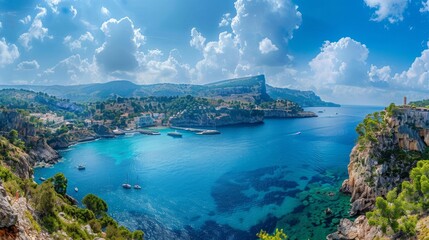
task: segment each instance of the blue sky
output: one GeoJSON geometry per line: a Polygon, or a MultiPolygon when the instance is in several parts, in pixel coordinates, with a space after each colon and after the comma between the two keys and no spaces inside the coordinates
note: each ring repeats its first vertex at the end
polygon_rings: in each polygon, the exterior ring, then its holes
{"type": "Polygon", "coordinates": [[[391,0],[326,0],[225,0],[211,1],[189,0],[69,0],[46,0],[42,1],[26,0],[0,0],[0,84],[68,85],[108,81],[118,79],[127,79],[140,84],[165,82],[202,84],[218,80],[264,73],[269,85],[314,91],[324,99],[345,104],[385,105],[391,102],[400,102],[404,95],[413,100],[429,97],[429,1],[391,0]]]}

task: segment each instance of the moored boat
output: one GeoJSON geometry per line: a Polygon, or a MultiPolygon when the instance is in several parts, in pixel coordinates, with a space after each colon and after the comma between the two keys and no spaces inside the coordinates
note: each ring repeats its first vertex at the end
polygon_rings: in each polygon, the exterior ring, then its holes
{"type": "Polygon", "coordinates": [[[75,192],[78,192],[78,188],[76,186],[74,189],[75,192]]]}
{"type": "Polygon", "coordinates": [[[79,165],[78,168],[78,170],[84,170],[87,168],[83,165],[79,165]]]}
{"type": "Polygon", "coordinates": [[[125,189],[131,189],[131,185],[127,183],[123,183],[125,184],[122,184],[122,187],[125,189]]]}
{"type": "Polygon", "coordinates": [[[41,181],[45,181],[47,179],[43,177],[40,177],[39,180],[41,181]]]}
{"type": "Polygon", "coordinates": [[[213,135],[220,134],[220,131],[216,130],[205,130],[201,132],[196,133],[199,135],[213,135]]]}
{"type": "Polygon", "coordinates": [[[143,188],[139,185],[137,184],[135,184],[134,186],[134,190],[135,189],[139,190],[143,188]]]}
{"type": "Polygon", "coordinates": [[[182,136],[182,134],[176,131],[172,132],[167,133],[167,135],[172,137],[181,138],[182,136]]]}

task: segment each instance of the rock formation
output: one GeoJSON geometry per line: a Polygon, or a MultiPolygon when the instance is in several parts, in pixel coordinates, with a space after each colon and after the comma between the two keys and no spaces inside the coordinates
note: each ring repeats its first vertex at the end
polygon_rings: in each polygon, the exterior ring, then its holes
{"type": "Polygon", "coordinates": [[[381,236],[381,232],[374,227],[369,226],[366,218],[362,214],[370,210],[374,207],[376,197],[381,196],[385,197],[387,192],[400,185],[404,180],[408,180],[410,171],[415,165],[418,160],[428,152],[429,140],[429,110],[406,107],[395,109],[391,115],[387,113],[384,119],[386,126],[382,131],[376,133],[376,141],[364,146],[358,143],[353,149],[350,155],[350,162],[348,166],[349,178],[344,181],[340,190],[345,193],[351,194],[351,207],[350,214],[354,216],[361,215],[353,222],[344,218],[341,222],[337,232],[329,235],[327,239],[372,239],[376,236],[381,236]]]}

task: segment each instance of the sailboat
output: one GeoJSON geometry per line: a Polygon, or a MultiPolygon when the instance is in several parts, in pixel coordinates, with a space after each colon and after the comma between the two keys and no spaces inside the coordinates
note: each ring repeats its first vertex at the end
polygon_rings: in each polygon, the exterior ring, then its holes
{"type": "MultiPolygon", "coordinates": [[[[135,184],[134,186],[134,190],[135,189],[139,190],[143,188],[139,185],[137,184],[135,184]]],[[[138,176],[137,178],[137,183],[138,181],[138,176]]]]}
{"type": "Polygon", "coordinates": [[[127,174],[127,179],[126,183],[122,184],[122,187],[125,189],[131,189],[131,186],[128,182],[128,176],[127,174]]]}

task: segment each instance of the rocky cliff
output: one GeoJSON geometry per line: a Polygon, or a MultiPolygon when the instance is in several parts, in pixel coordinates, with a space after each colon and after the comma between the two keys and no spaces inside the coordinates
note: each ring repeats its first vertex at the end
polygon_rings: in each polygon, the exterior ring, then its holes
{"type": "MultiPolygon", "coordinates": [[[[350,162],[348,166],[349,178],[345,180],[341,188],[341,192],[351,194],[351,207],[350,214],[354,216],[361,215],[370,210],[374,207],[376,197],[381,196],[385,197],[387,192],[398,186],[405,180],[409,180],[409,172],[415,165],[417,161],[428,157],[429,135],[429,109],[420,109],[405,107],[400,108],[392,108],[385,114],[381,115],[382,122],[378,123],[383,127],[378,128],[374,127],[376,123],[367,119],[363,121],[367,125],[367,129],[372,128],[377,130],[374,132],[361,132],[361,138],[367,137],[372,134],[373,141],[359,141],[353,149],[350,155],[350,162]]],[[[328,236],[328,239],[373,239],[374,234],[382,234],[376,229],[369,226],[365,216],[360,216],[353,223],[344,219],[339,226],[339,231],[328,236]]]]}
{"type": "Polygon", "coordinates": [[[318,115],[313,112],[308,111],[296,112],[292,112],[284,110],[279,110],[263,109],[265,118],[303,118],[318,117],[316,116],[318,115]]]}
{"type": "Polygon", "coordinates": [[[170,118],[169,123],[170,125],[180,127],[215,127],[232,125],[243,124],[251,124],[262,123],[264,119],[264,112],[261,110],[253,110],[233,109],[232,109],[218,113],[208,113],[189,116],[186,116],[182,114],[174,117],[170,118]]]}

